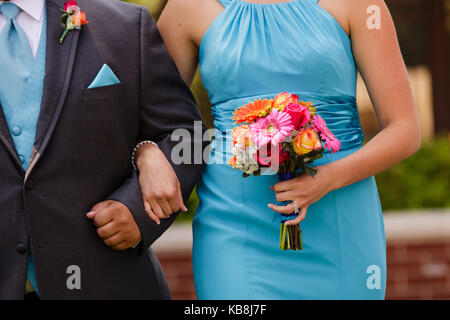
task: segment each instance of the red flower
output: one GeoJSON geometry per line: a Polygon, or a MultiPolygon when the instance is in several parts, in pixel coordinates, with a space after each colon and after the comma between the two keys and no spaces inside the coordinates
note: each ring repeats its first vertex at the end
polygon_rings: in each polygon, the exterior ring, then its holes
{"type": "Polygon", "coordinates": [[[281,152],[281,144],[278,145],[278,147],[269,143],[261,147],[255,155],[255,159],[256,159],[258,163],[264,166],[270,166],[273,170],[278,170],[278,166],[285,161],[290,159],[289,153],[285,152],[281,152]],[[278,152],[273,153],[274,150],[275,152],[278,148],[278,152]]]}
{"type": "Polygon", "coordinates": [[[285,111],[286,112],[291,116],[291,120],[293,124],[295,129],[298,130],[302,128],[310,119],[311,117],[311,113],[308,107],[306,107],[300,104],[295,103],[291,103],[286,106],[285,111]]]}
{"type": "Polygon", "coordinates": [[[69,1],[64,3],[64,11],[69,12],[74,12],[78,9],[78,5],[76,1],[70,0],[69,1]]]}

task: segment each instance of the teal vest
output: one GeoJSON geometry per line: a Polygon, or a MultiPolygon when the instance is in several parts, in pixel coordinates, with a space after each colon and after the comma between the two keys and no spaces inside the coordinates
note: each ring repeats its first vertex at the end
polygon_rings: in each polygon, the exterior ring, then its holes
{"type": "MultiPolygon", "coordinates": [[[[0,100],[7,123],[9,127],[14,144],[19,156],[20,161],[25,171],[26,171],[29,165],[36,134],[36,129],[41,107],[43,93],[46,59],[46,42],[47,38],[46,29],[46,14],[44,9],[43,25],[40,42],[29,78],[28,78],[24,92],[16,94],[21,95],[18,105],[14,106],[10,106],[0,95],[0,100]]],[[[30,253],[28,267],[28,278],[37,292],[37,283],[34,270],[34,265],[30,253]]]]}
{"type": "Polygon", "coordinates": [[[32,152],[32,148],[35,141],[36,129],[42,101],[45,72],[46,50],[46,16],[44,12],[43,27],[40,42],[33,66],[25,88],[24,92],[20,93],[21,97],[17,106],[9,106],[7,102],[0,98],[4,114],[7,122],[17,151],[24,170],[27,170],[32,152]]]}

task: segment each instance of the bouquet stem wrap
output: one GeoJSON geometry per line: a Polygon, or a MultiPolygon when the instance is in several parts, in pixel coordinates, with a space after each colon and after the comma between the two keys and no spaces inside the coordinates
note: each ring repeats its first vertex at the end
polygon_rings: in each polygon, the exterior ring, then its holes
{"type": "MultiPolygon", "coordinates": [[[[293,225],[286,225],[285,222],[291,220],[295,219],[297,216],[296,212],[288,215],[284,214],[281,214],[280,237],[280,249],[283,250],[294,250],[294,251],[303,249],[302,240],[302,232],[299,224],[293,225]]],[[[295,172],[286,172],[284,173],[279,173],[279,181],[286,181],[295,178],[295,172]]]]}

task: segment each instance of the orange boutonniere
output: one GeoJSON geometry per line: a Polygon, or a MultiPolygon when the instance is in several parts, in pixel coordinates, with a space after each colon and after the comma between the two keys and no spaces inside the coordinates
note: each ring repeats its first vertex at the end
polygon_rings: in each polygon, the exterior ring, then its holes
{"type": "Polygon", "coordinates": [[[64,31],[58,43],[62,44],[65,38],[70,31],[76,29],[81,29],[81,26],[88,23],[86,19],[86,14],[81,10],[76,1],[70,0],[64,3],[64,9],[60,9],[63,13],[61,19],[62,26],[64,29],[64,31]]]}

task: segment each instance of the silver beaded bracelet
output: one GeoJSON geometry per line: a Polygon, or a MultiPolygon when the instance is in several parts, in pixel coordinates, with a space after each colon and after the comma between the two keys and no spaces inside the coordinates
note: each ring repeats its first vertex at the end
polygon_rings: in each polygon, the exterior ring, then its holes
{"type": "Polygon", "coordinates": [[[149,140],[145,140],[137,144],[133,151],[131,159],[133,168],[136,170],[137,170],[136,164],[135,163],[135,159],[137,151],[140,147],[146,144],[151,144],[158,148],[160,147],[154,142],[149,140]]]}

